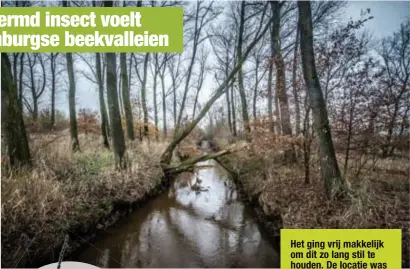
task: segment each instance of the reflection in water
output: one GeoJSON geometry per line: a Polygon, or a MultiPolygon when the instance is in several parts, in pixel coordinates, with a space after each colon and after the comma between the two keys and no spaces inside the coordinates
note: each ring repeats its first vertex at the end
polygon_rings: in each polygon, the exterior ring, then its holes
{"type": "Polygon", "coordinates": [[[88,247],[76,256],[73,260],[89,263],[103,268],[138,267],[279,267],[277,253],[263,236],[250,211],[243,203],[237,200],[237,193],[233,183],[228,177],[227,173],[213,161],[207,161],[204,165],[214,165],[214,167],[198,170],[194,175],[185,173],[175,180],[174,185],[169,191],[150,201],[131,215],[128,219],[121,220],[115,227],[110,228],[105,235],[94,242],[94,247],[88,247]],[[194,186],[200,187],[202,191],[195,191],[194,186]]]}

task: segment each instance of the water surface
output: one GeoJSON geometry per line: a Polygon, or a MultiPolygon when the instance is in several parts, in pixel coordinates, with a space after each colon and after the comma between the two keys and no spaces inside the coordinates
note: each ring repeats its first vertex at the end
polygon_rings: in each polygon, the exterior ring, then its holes
{"type": "Polygon", "coordinates": [[[198,170],[194,173],[184,173],[177,178],[170,189],[151,200],[97,238],[93,244],[74,256],[74,260],[91,264],[104,268],[135,267],[262,267],[279,267],[279,257],[269,241],[254,219],[251,209],[239,200],[235,187],[227,172],[213,161],[209,161],[199,164],[208,166],[198,170]]]}

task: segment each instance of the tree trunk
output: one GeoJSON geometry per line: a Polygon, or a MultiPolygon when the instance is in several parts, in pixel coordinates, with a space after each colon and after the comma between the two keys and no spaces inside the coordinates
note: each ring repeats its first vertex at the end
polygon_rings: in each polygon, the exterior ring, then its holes
{"type": "MultiPolygon", "coordinates": [[[[68,72],[69,84],[69,103],[70,125],[70,133],[71,137],[72,151],[75,152],[80,150],[78,135],[78,129],[76,116],[75,101],[75,94],[76,90],[74,69],[73,64],[72,54],[70,53],[66,53],[67,68],[68,72]]],[[[68,7],[68,5],[67,1],[63,1],[63,7],[68,7]]]]}
{"type": "Polygon", "coordinates": [[[189,89],[192,72],[195,62],[200,32],[202,28],[198,29],[200,6],[201,2],[197,1],[196,5],[195,22],[194,29],[193,48],[192,55],[190,59],[190,63],[188,67],[186,80],[185,83],[184,93],[182,99],[181,105],[177,119],[177,123],[174,132],[175,133],[177,132],[180,126],[183,115],[183,112],[185,108],[185,104],[187,96],[189,89]]]}
{"type": "Polygon", "coordinates": [[[326,194],[331,197],[339,192],[344,183],[342,178],[340,172],[336,157],[330,129],[327,112],[319,80],[317,75],[314,56],[313,45],[312,21],[310,3],[309,1],[298,1],[299,17],[299,25],[301,33],[300,40],[300,47],[302,55],[302,62],[304,78],[308,89],[309,100],[314,122],[314,126],[317,136],[319,146],[321,170],[322,176],[324,183],[326,194]]]}
{"type": "Polygon", "coordinates": [[[173,92],[173,104],[174,126],[174,132],[177,128],[177,98],[176,94],[177,90],[176,88],[175,81],[174,77],[172,75],[173,92]]]}
{"type": "Polygon", "coordinates": [[[288,98],[286,92],[286,86],[285,67],[284,62],[281,51],[280,40],[280,10],[281,6],[279,2],[275,1],[270,2],[273,12],[274,16],[273,27],[274,53],[274,61],[276,69],[276,94],[278,99],[282,133],[284,135],[292,135],[292,132],[290,120],[290,115],[288,102],[288,98]]]}
{"type": "Polygon", "coordinates": [[[71,53],[66,53],[67,62],[67,66],[69,81],[69,103],[70,125],[70,129],[72,148],[73,152],[75,152],[79,150],[80,149],[79,144],[78,135],[78,131],[76,115],[75,102],[75,80],[73,64],[72,55],[71,53]]]}
{"type": "Polygon", "coordinates": [[[36,57],[33,53],[34,57],[33,61],[32,59],[29,54],[28,57],[30,72],[30,85],[33,105],[31,113],[32,113],[32,118],[35,122],[38,118],[38,102],[37,98],[35,82],[34,71],[36,57]]]}
{"type": "Polygon", "coordinates": [[[20,53],[15,53],[11,54],[13,55],[13,74],[12,74],[13,76],[14,84],[17,85],[17,67],[18,61],[17,63],[18,59],[17,61],[19,54],[20,53]]]}
{"type": "Polygon", "coordinates": [[[280,123],[278,124],[276,124],[277,129],[277,133],[279,134],[283,134],[281,120],[280,105],[277,94],[275,94],[274,97],[275,105],[275,109],[274,114],[276,118],[276,121],[280,123]]]}
{"type": "Polygon", "coordinates": [[[196,110],[198,101],[199,93],[199,89],[197,89],[194,100],[193,111],[192,118],[195,118],[196,110]]]}
{"type": "MultiPolygon", "coordinates": [[[[242,114],[244,125],[246,135],[247,139],[250,139],[249,134],[251,130],[250,128],[247,102],[246,95],[243,82],[243,77],[242,66],[241,66],[238,71],[238,84],[241,101],[242,109],[242,114]]],[[[242,57],[243,35],[244,29],[245,11],[245,7],[246,3],[247,2],[243,1],[241,2],[240,21],[239,30],[238,35],[239,35],[238,39],[237,50],[237,61],[240,62],[242,61],[242,57]]]]}
{"type": "MultiPolygon", "coordinates": [[[[230,132],[233,133],[232,122],[231,117],[231,113],[230,96],[229,98],[230,93],[229,89],[229,85],[226,85],[225,93],[226,97],[227,109],[228,123],[230,132]]],[[[226,78],[229,74],[229,55],[227,53],[226,59],[225,72],[225,76],[226,78]]]]}
{"type": "Polygon", "coordinates": [[[259,61],[260,60],[256,59],[255,74],[255,83],[253,95],[253,120],[256,120],[257,116],[256,109],[257,93],[259,81],[258,73],[259,65],[259,61]]]}
{"type": "Polygon", "coordinates": [[[388,127],[388,131],[385,144],[382,151],[382,157],[385,158],[386,158],[392,155],[394,151],[393,144],[392,146],[393,131],[396,125],[396,122],[398,114],[401,94],[400,93],[399,98],[397,98],[394,105],[393,114],[390,121],[389,122],[388,127]]]}
{"type": "Polygon", "coordinates": [[[51,87],[51,102],[50,121],[50,129],[52,130],[54,129],[55,121],[55,108],[56,88],[56,62],[58,54],[59,53],[51,53],[51,58],[50,56],[51,62],[51,87]]]}
{"type": "Polygon", "coordinates": [[[156,52],[154,55],[154,68],[153,87],[153,95],[154,113],[154,117],[155,131],[155,135],[156,141],[159,141],[158,126],[158,116],[157,97],[157,86],[158,68],[158,55],[156,52]]]}
{"type": "Polygon", "coordinates": [[[122,81],[121,72],[121,68],[117,68],[116,70],[116,74],[120,74],[117,77],[118,84],[117,89],[118,98],[119,104],[119,109],[121,117],[121,122],[124,115],[124,110],[123,105],[124,103],[122,97],[122,81]]]}
{"type": "MultiPolygon", "coordinates": [[[[310,114],[310,107],[307,107],[304,121],[303,130],[303,134],[304,138],[303,143],[303,150],[305,177],[305,184],[309,184],[310,182],[310,165],[311,145],[311,139],[309,131],[310,122],[309,118],[310,114]]],[[[307,103],[307,101],[305,105],[309,105],[307,103]]]]}
{"type": "Polygon", "coordinates": [[[104,84],[102,76],[101,60],[101,56],[100,53],[96,53],[96,70],[98,82],[99,92],[100,113],[101,115],[101,130],[103,139],[103,143],[106,148],[109,148],[109,138],[108,140],[109,133],[108,129],[109,129],[108,117],[105,103],[104,92],[104,84]]]}
{"type": "Polygon", "coordinates": [[[30,164],[30,153],[22,112],[22,108],[19,104],[16,86],[13,80],[9,58],[6,53],[1,53],[1,113],[2,135],[4,135],[7,148],[7,152],[9,159],[10,167],[18,167],[26,164],[30,164]]]}
{"type": "MultiPolygon", "coordinates": [[[[162,105],[163,121],[163,125],[164,141],[167,137],[167,127],[166,110],[166,100],[165,83],[164,79],[165,73],[164,75],[165,71],[164,69],[162,76],[161,74],[161,78],[162,96],[162,105]]],[[[165,64],[164,63],[164,67],[165,69],[165,64]]]]}
{"type": "Polygon", "coordinates": [[[20,58],[20,62],[19,79],[19,85],[18,89],[19,93],[18,99],[19,97],[19,103],[22,110],[23,112],[23,83],[24,65],[24,59],[25,53],[21,53],[20,58]]]}
{"type": "MultiPolygon", "coordinates": [[[[132,65],[133,59],[131,54],[129,59],[128,74],[128,85],[129,91],[128,91],[130,102],[131,100],[131,94],[132,78],[132,65]]],[[[134,134],[134,140],[135,138],[135,132],[134,134]]],[[[132,113],[132,110],[131,111],[132,113]]]]}
{"type": "MultiPolygon", "coordinates": [[[[117,79],[116,72],[116,57],[115,53],[106,53],[107,67],[106,86],[107,84],[107,96],[109,109],[109,113],[111,121],[112,143],[115,157],[116,169],[122,169],[126,167],[126,162],[124,159],[125,149],[126,151],[125,144],[124,135],[121,122],[121,116],[119,108],[118,93],[117,94],[116,83],[117,79]]],[[[112,7],[112,1],[104,1],[105,7],[112,7]]]]}
{"type": "Polygon", "coordinates": [[[128,79],[126,57],[126,53],[120,53],[121,79],[122,77],[122,94],[123,104],[125,115],[126,125],[127,131],[127,135],[130,140],[134,140],[135,139],[133,126],[133,121],[131,105],[130,98],[130,92],[129,88],[128,79]]]}
{"type": "Polygon", "coordinates": [[[193,114],[192,118],[195,118],[196,112],[197,107],[198,103],[199,94],[202,88],[203,84],[206,74],[205,75],[206,69],[206,59],[203,54],[202,56],[200,66],[200,70],[198,78],[198,83],[197,81],[195,100],[194,98],[193,114]]]}
{"type": "MultiPolygon", "coordinates": [[[[284,62],[281,51],[280,38],[280,18],[281,12],[280,12],[282,3],[275,1],[270,2],[274,18],[273,23],[273,27],[272,31],[273,35],[272,39],[274,44],[273,49],[274,47],[274,61],[276,69],[276,94],[278,101],[279,106],[278,111],[280,114],[280,118],[282,135],[288,136],[292,136],[292,131],[290,119],[290,114],[287,94],[286,91],[286,86],[285,67],[284,62]]],[[[295,150],[293,148],[285,150],[285,158],[287,162],[295,162],[296,160],[295,150]]]]}
{"type": "Polygon", "coordinates": [[[343,171],[345,177],[348,169],[348,164],[350,151],[350,147],[352,138],[353,124],[353,120],[355,108],[355,104],[353,98],[353,94],[351,90],[349,93],[350,101],[349,108],[350,106],[349,113],[349,117],[346,143],[345,156],[344,166],[343,171]]]}
{"type": "MultiPolygon", "coordinates": [[[[267,88],[268,102],[268,110],[269,128],[272,133],[273,133],[275,128],[274,128],[273,107],[273,89],[272,91],[273,85],[273,69],[274,59],[273,61],[274,55],[274,38],[273,27],[271,27],[270,37],[271,37],[270,43],[271,49],[271,56],[269,60],[268,67],[268,84],[267,88]]],[[[276,14],[272,14],[273,17],[276,14]]]]}
{"type": "Polygon", "coordinates": [[[230,90],[231,96],[232,114],[232,122],[233,136],[237,136],[236,119],[235,98],[234,100],[234,86],[232,82],[231,87],[231,92],[230,90]]]}
{"type": "Polygon", "coordinates": [[[147,70],[149,57],[149,53],[146,53],[144,63],[144,71],[142,84],[141,93],[141,100],[143,111],[144,126],[143,135],[145,138],[149,139],[148,134],[149,136],[148,123],[148,112],[146,100],[146,88],[147,74],[147,70]]]}
{"type": "Polygon", "coordinates": [[[295,105],[295,121],[296,129],[295,127],[296,136],[300,134],[300,120],[301,122],[300,115],[300,111],[299,94],[297,84],[297,75],[296,73],[298,60],[297,62],[298,57],[299,37],[300,34],[299,25],[297,25],[296,38],[294,50],[293,64],[292,73],[292,87],[295,105]]]}

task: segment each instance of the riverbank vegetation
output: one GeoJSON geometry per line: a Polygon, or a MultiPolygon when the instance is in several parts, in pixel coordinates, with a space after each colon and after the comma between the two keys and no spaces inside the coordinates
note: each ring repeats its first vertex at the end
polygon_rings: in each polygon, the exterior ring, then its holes
{"type": "MultiPolygon", "coordinates": [[[[290,141],[270,138],[269,129],[254,136],[252,142],[236,153],[220,159],[229,169],[238,176],[238,182],[249,202],[261,211],[260,221],[267,227],[274,237],[279,235],[280,228],[299,228],[303,229],[324,228],[343,228],[348,229],[355,228],[370,229],[375,228],[402,229],[403,233],[402,255],[403,259],[403,268],[407,268],[410,237],[408,230],[409,203],[409,171],[407,158],[382,158],[357,152],[352,153],[348,164],[350,168],[344,176],[346,184],[345,193],[340,198],[328,199],[325,192],[320,191],[323,187],[320,171],[320,163],[317,157],[313,155],[309,161],[308,172],[302,157],[290,164],[286,162],[284,153],[290,141]]],[[[337,156],[339,163],[343,163],[345,156],[341,151],[337,156]]],[[[313,141],[310,149],[315,153],[318,148],[313,141]]],[[[296,145],[304,142],[292,140],[296,145]]],[[[221,146],[228,143],[225,141],[220,141],[221,146]]],[[[302,151],[297,152],[303,156],[302,151]]]]}
{"type": "MultiPolygon", "coordinates": [[[[87,232],[93,233],[96,228],[101,229],[110,224],[110,216],[116,207],[129,205],[144,198],[161,185],[162,170],[159,165],[159,159],[165,145],[160,143],[149,145],[147,143],[128,145],[131,150],[129,154],[130,165],[127,170],[119,172],[114,169],[114,159],[110,150],[104,148],[96,134],[80,134],[79,138],[83,143],[82,151],[71,155],[69,133],[60,132],[54,134],[30,136],[30,147],[33,158],[32,168],[13,171],[2,171],[2,242],[3,248],[2,263],[19,267],[31,262],[36,262],[30,258],[36,259],[43,258],[54,251],[54,259],[58,258],[58,248],[69,230],[85,237],[87,232]],[[27,250],[29,255],[24,255],[27,250]]],[[[70,233],[70,241],[82,241],[74,235],[70,233]]]]}
{"type": "MultiPolygon", "coordinates": [[[[61,6],[117,7],[122,6],[184,6],[184,53],[19,53],[1,54],[2,106],[2,267],[23,266],[36,262],[45,254],[54,260],[67,232],[71,234],[70,243],[76,235],[103,228],[118,204],[128,205],[139,201],[162,185],[166,187],[177,174],[191,169],[197,162],[214,158],[237,176],[243,190],[261,210],[263,217],[273,225],[272,236],[277,235],[281,227],[318,228],[400,228],[403,232],[403,266],[408,268],[409,246],[409,176],[410,20],[405,18],[394,31],[377,38],[365,30],[371,20],[382,20],[373,16],[370,9],[359,10],[355,19],[346,20],[348,2],[284,2],[244,1],[238,2],[127,1],[62,1],[61,6]],[[198,146],[206,140],[215,152],[202,154],[198,146]]],[[[3,6],[60,5],[56,2],[2,1],[3,6]]]]}

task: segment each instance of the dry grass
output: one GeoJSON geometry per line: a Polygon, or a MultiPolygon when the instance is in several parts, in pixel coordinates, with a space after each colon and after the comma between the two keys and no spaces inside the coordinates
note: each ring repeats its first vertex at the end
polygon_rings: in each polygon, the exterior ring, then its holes
{"type": "Polygon", "coordinates": [[[2,175],[2,266],[11,267],[23,267],[26,262],[33,258],[51,251],[63,242],[66,231],[64,227],[72,229],[82,228],[86,230],[89,225],[94,225],[95,221],[110,214],[115,202],[135,202],[159,185],[162,175],[162,171],[159,165],[159,158],[166,144],[147,144],[131,143],[127,145],[127,150],[131,164],[126,171],[119,172],[114,170],[114,160],[112,151],[102,148],[99,135],[80,135],[81,153],[71,154],[70,145],[70,140],[66,133],[61,133],[56,135],[39,135],[31,137],[30,146],[33,153],[34,167],[28,171],[15,172],[2,175]],[[30,255],[24,255],[22,263],[15,265],[27,249],[30,255]]]}
{"type": "MultiPolygon", "coordinates": [[[[323,184],[320,178],[317,162],[312,154],[311,184],[304,184],[304,172],[302,164],[285,165],[277,160],[282,159],[273,153],[265,154],[245,150],[233,156],[233,164],[241,172],[245,172],[239,178],[245,190],[250,197],[258,197],[258,201],[263,210],[265,215],[281,216],[283,223],[283,227],[294,228],[400,228],[403,232],[403,267],[409,267],[409,231],[410,225],[409,212],[409,167],[408,160],[398,159],[367,161],[357,177],[357,158],[353,158],[350,165],[351,169],[345,177],[348,187],[347,195],[341,200],[328,200],[325,195],[323,184]]],[[[361,158],[360,163],[364,163],[361,158]]]]}

